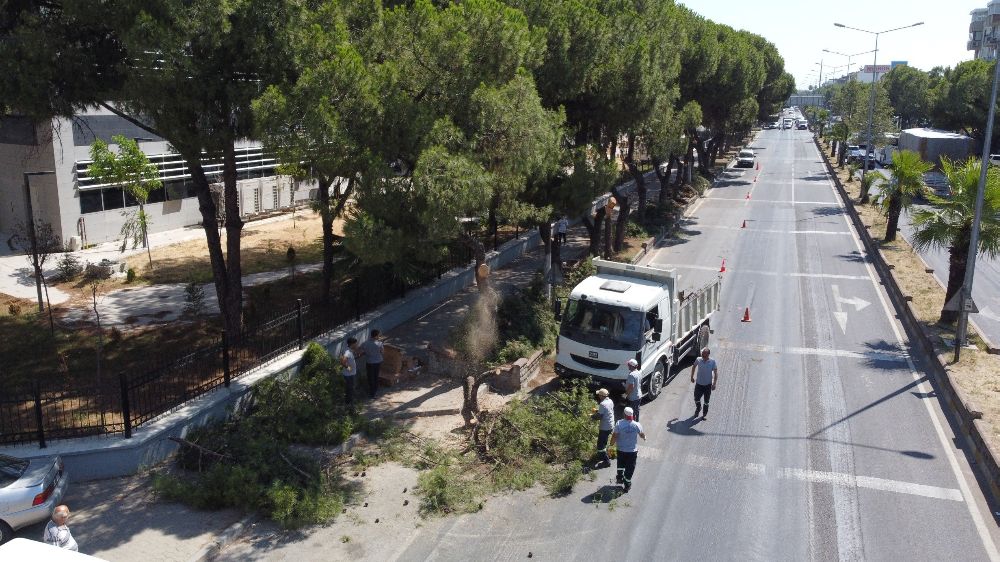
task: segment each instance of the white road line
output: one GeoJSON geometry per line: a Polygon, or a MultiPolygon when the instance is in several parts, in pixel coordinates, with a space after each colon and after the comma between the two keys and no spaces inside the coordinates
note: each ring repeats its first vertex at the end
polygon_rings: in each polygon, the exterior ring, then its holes
{"type": "MultiPolygon", "coordinates": [[[[972,491],[960,468],[955,454],[930,401],[922,400],[924,404],[960,489],[963,497],[967,499],[965,503],[987,553],[991,560],[1000,562],[1000,555],[989,529],[973,498],[972,491]]],[[[873,286],[898,343],[902,347],[904,343],[901,331],[895,319],[894,314],[880,288],[878,278],[870,262],[866,259],[864,263],[873,286]]],[[[859,252],[866,256],[865,250],[858,236],[853,230],[848,215],[844,213],[843,218],[847,227],[852,230],[852,237],[859,252]]],[[[922,378],[911,359],[907,357],[908,367],[915,382],[922,378]]],[[[828,184],[841,206],[845,206],[832,180],[827,173],[828,184]]],[[[929,392],[927,382],[922,382],[917,385],[918,392],[929,392]]]]}
{"type": "Polygon", "coordinates": [[[744,463],[727,459],[712,458],[693,454],[688,454],[683,461],[686,465],[728,472],[745,472],[757,476],[775,479],[827,484],[851,488],[859,488],[919,496],[934,499],[962,502],[964,498],[960,490],[868,476],[794,468],[770,468],[760,463],[744,463]]]}
{"type": "MultiPolygon", "coordinates": [[[[812,230],[781,230],[759,229],[748,229],[755,233],[789,234],[830,235],[850,235],[850,231],[834,231],[812,230]]],[[[743,227],[697,224],[688,228],[701,229],[743,230],[743,227]]]]}
{"type": "Polygon", "coordinates": [[[748,201],[758,203],[782,204],[797,205],[836,205],[836,201],[797,201],[775,200],[769,200],[738,198],[708,197],[706,201],[726,201],[735,202],[740,201],[744,202],[748,201]]]}
{"type": "Polygon", "coordinates": [[[856,359],[874,361],[897,362],[903,363],[908,362],[909,356],[904,352],[885,352],[871,351],[859,352],[843,350],[796,347],[783,347],[760,344],[746,344],[737,342],[726,341],[715,344],[720,348],[737,350],[754,351],[765,353],[777,353],[791,355],[804,355],[856,359]]]}
{"type": "MultiPolygon", "coordinates": [[[[727,272],[732,271],[738,271],[741,273],[779,277],[814,278],[852,280],[861,280],[868,281],[870,277],[864,276],[816,273],[778,272],[770,271],[735,269],[727,263],[727,272]]],[[[669,263],[669,268],[713,271],[718,271],[719,267],[669,263]]]]}

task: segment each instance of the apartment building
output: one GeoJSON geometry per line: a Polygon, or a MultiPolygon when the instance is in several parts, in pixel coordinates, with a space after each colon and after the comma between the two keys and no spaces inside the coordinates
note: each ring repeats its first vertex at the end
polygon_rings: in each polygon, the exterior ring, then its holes
{"type": "Polygon", "coordinates": [[[985,8],[978,8],[970,12],[971,20],[969,28],[969,36],[966,49],[974,52],[974,58],[985,60],[997,60],[997,45],[1000,40],[1000,0],[991,0],[985,8]]]}

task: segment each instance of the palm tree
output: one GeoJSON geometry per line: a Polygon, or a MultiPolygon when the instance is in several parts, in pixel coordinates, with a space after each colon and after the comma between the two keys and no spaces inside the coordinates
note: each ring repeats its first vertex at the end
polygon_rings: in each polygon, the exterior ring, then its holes
{"type": "MultiPolygon", "coordinates": [[[[970,158],[963,163],[957,164],[944,159],[943,168],[951,193],[951,197],[943,198],[929,193],[928,198],[933,207],[919,209],[912,214],[912,222],[914,229],[912,244],[915,250],[920,251],[930,248],[947,248],[949,253],[949,269],[945,303],[949,301],[960,291],[964,281],[971,240],[972,228],[980,170],[980,160],[970,158]]],[[[992,258],[1000,254],[1000,170],[990,166],[985,187],[978,252],[992,258]]],[[[942,310],[939,322],[949,324],[957,320],[958,312],[942,310]]]]}
{"type": "Polygon", "coordinates": [[[869,193],[873,187],[882,182],[884,179],[881,174],[873,173],[867,173],[861,177],[861,185],[860,189],[862,194],[869,193]]]}
{"type": "Polygon", "coordinates": [[[831,154],[831,156],[838,156],[837,165],[839,166],[843,166],[845,155],[846,143],[850,134],[847,125],[841,122],[835,124],[831,127],[830,136],[831,139],[834,143],[834,150],[831,154]]]}
{"type": "MultiPolygon", "coordinates": [[[[903,150],[894,155],[892,163],[888,168],[893,172],[890,181],[882,183],[880,187],[880,200],[887,217],[887,223],[884,241],[891,242],[895,240],[898,227],[899,216],[904,208],[909,208],[912,204],[913,197],[922,194],[925,190],[923,182],[923,174],[932,169],[933,165],[922,160],[918,153],[908,150],[903,150]]],[[[862,203],[868,198],[862,192],[862,203]]]]}

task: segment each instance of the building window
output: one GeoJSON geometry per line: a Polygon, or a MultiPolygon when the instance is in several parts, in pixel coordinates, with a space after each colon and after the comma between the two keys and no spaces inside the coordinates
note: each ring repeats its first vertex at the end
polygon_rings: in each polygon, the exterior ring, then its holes
{"type": "Polygon", "coordinates": [[[125,204],[124,193],[122,189],[111,188],[103,190],[104,206],[104,210],[110,210],[124,208],[125,204]]]}
{"type": "Polygon", "coordinates": [[[102,194],[100,190],[95,190],[93,191],[81,191],[79,194],[81,214],[99,212],[103,210],[102,198],[102,194]]]}

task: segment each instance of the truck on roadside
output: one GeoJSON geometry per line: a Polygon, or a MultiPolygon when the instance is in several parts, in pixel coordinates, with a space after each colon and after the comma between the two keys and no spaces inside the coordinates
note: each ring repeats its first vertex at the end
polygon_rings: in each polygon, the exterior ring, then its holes
{"type": "Polygon", "coordinates": [[[628,370],[626,364],[629,359],[636,359],[640,366],[643,394],[651,399],[659,395],[675,366],[687,355],[695,356],[709,344],[711,315],[718,310],[721,290],[721,276],[694,291],[687,292],[676,289],[680,278],[673,269],[634,265],[595,259],[593,263],[597,271],[573,288],[564,306],[557,305],[557,316],[560,321],[555,371],[561,378],[589,377],[593,383],[616,389],[623,388],[628,370]]]}

